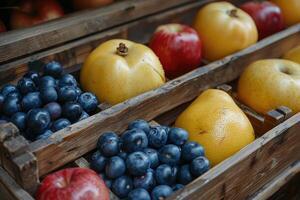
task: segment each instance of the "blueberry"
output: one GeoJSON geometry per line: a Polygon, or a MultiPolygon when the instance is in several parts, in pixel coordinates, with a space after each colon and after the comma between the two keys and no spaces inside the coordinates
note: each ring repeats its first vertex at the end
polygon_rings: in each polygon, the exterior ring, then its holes
{"type": "Polygon", "coordinates": [[[196,158],[191,162],[190,167],[191,174],[195,177],[198,177],[205,173],[205,172],[209,170],[209,164],[210,166],[208,159],[202,156],[200,156],[196,158]]]}
{"type": "Polygon", "coordinates": [[[135,188],[142,188],[148,191],[150,191],[154,188],[156,184],[154,171],[152,170],[148,170],[145,175],[137,177],[134,177],[133,183],[135,188]]]}
{"type": "Polygon", "coordinates": [[[1,93],[0,96],[0,114],[2,112],[2,108],[4,103],[5,98],[1,93]]]}
{"type": "Polygon", "coordinates": [[[105,173],[107,177],[113,179],[117,178],[121,176],[125,173],[126,169],[126,167],[125,163],[123,159],[117,156],[112,156],[107,162],[105,168],[105,173]]]}
{"type": "Polygon", "coordinates": [[[36,87],[35,84],[31,79],[27,78],[23,78],[18,81],[17,86],[18,88],[21,93],[22,94],[24,95],[28,93],[36,91],[36,87]]]}
{"type": "Polygon", "coordinates": [[[68,119],[62,118],[60,119],[59,119],[53,122],[52,127],[51,125],[51,130],[54,132],[56,132],[66,127],[71,125],[71,123],[68,119]]]}
{"type": "Polygon", "coordinates": [[[159,163],[158,152],[154,149],[150,148],[146,148],[144,149],[143,150],[143,151],[149,158],[151,164],[150,167],[154,169],[155,168],[159,165],[159,163]]]}
{"type": "Polygon", "coordinates": [[[159,185],[157,186],[152,190],[151,195],[152,200],[161,200],[166,198],[172,194],[173,192],[172,188],[170,186],[166,185],[159,185]]]}
{"type": "Polygon", "coordinates": [[[73,75],[69,74],[66,74],[62,76],[59,80],[59,87],[68,86],[74,86],[74,87],[78,85],[76,80],[73,75]]]}
{"type": "Polygon", "coordinates": [[[120,151],[120,140],[118,136],[113,132],[107,132],[100,136],[99,140],[98,138],[97,147],[104,156],[109,157],[117,155],[120,151]]]}
{"type": "Polygon", "coordinates": [[[102,177],[103,180],[105,184],[108,188],[111,188],[112,186],[113,181],[107,177],[107,176],[103,174],[102,177]]]}
{"type": "Polygon", "coordinates": [[[127,153],[122,151],[117,155],[120,157],[124,160],[128,159],[127,158],[127,153]]]}
{"type": "Polygon", "coordinates": [[[28,78],[32,80],[35,84],[36,86],[39,85],[39,81],[40,77],[39,73],[35,71],[31,71],[27,72],[23,77],[26,78],[28,78]]]}
{"type": "Polygon", "coordinates": [[[63,71],[63,69],[60,63],[56,62],[57,61],[53,61],[51,62],[50,62],[45,65],[43,71],[44,69],[44,74],[47,75],[57,78],[58,78],[62,75],[63,71]]]}
{"type": "Polygon", "coordinates": [[[19,99],[20,100],[22,100],[22,96],[21,93],[17,92],[13,92],[9,93],[6,97],[7,98],[15,97],[19,99]]]}
{"type": "Polygon", "coordinates": [[[113,181],[112,188],[111,188],[114,194],[115,194],[120,198],[126,198],[133,188],[133,186],[132,179],[128,176],[125,175],[118,178],[113,181]]]}
{"type": "Polygon", "coordinates": [[[56,120],[56,119],[60,118],[62,112],[62,108],[61,108],[60,104],[59,104],[55,102],[53,102],[46,104],[44,107],[49,113],[52,120],[56,120]]]}
{"type": "Polygon", "coordinates": [[[24,131],[26,128],[26,114],[22,112],[18,112],[14,114],[11,118],[11,122],[15,124],[18,128],[20,131],[24,131]]]}
{"type": "Polygon", "coordinates": [[[168,136],[166,130],[162,127],[158,126],[156,127],[150,128],[149,135],[148,133],[148,138],[149,146],[155,148],[160,148],[166,144],[168,136]]]}
{"type": "Polygon", "coordinates": [[[82,90],[78,87],[75,87],[75,89],[78,97],[79,96],[82,94],[82,90]]]}
{"type": "Polygon", "coordinates": [[[89,114],[84,111],[83,111],[79,119],[77,120],[80,121],[86,119],[89,117],[89,114]]]}
{"type": "Polygon", "coordinates": [[[129,154],[126,160],[126,162],[127,168],[130,174],[134,176],[141,176],[145,174],[150,167],[150,162],[149,158],[145,153],[137,151],[138,152],[136,152],[129,154]]]}
{"type": "Polygon", "coordinates": [[[148,146],[148,139],[144,131],[140,129],[132,129],[123,133],[122,137],[123,145],[123,149],[127,152],[129,152],[140,151],[148,146]]]}
{"type": "Polygon", "coordinates": [[[42,101],[40,97],[40,93],[38,92],[31,92],[27,94],[23,97],[23,98],[21,102],[22,110],[26,112],[32,109],[36,108],[40,108],[42,105],[42,101]]]}
{"type": "Polygon", "coordinates": [[[51,130],[46,130],[45,132],[40,135],[35,139],[39,140],[42,139],[46,139],[50,137],[53,133],[51,130]]]}
{"type": "Polygon", "coordinates": [[[178,168],[176,167],[172,167],[166,164],[161,164],[163,165],[158,166],[155,172],[156,180],[157,183],[161,185],[170,185],[170,186],[174,184],[175,183],[178,172],[178,168]]]}
{"type": "Polygon", "coordinates": [[[45,104],[52,102],[53,102],[57,101],[58,97],[57,91],[56,91],[55,87],[43,87],[45,88],[40,88],[40,95],[43,102],[45,104]]]}
{"type": "Polygon", "coordinates": [[[81,94],[78,99],[78,102],[86,112],[91,114],[92,113],[96,111],[98,105],[98,101],[96,96],[94,94],[87,92],[82,94],[81,94]]]}
{"type": "Polygon", "coordinates": [[[141,188],[139,188],[132,190],[128,195],[127,200],[151,200],[150,194],[146,190],[141,188]]]}
{"type": "Polygon", "coordinates": [[[65,86],[63,87],[58,89],[58,100],[63,103],[67,102],[76,101],[78,97],[77,93],[76,92],[75,87],[71,86],[65,86]]]}
{"type": "Polygon", "coordinates": [[[181,128],[172,128],[169,130],[168,139],[168,143],[178,145],[176,146],[181,146],[186,143],[186,142],[188,139],[188,132],[185,130],[181,128]]]}
{"type": "Polygon", "coordinates": [[[176,184],[172,187],[173,191],[176,191],[184,188],[184,185],[180,184],[176,184]]]}
{"type": "Polygon", "coordinates": [[[193,177],[190,171],[190,165],[186,164],[188,165],[185,165],[181,166],[177,176],[179,183],[184,184],[182,185],[187,185],[189,183],[193,180],[193,177]]]}
{"type": "Polygon", "coordinates": [[[21,109],[21,108],[19,99],[15,97],[11,97],[9,98],[5,98],[5,99],[2,106],[2,112],[7,116],[11,116],[16,113],[22,110],[21,109]]]}
{"type": "Polygon", "coordinates": [[[27,115],[27,125],[28,131],[32,132],[31,136],[36,136],[36,134],[41,134],[49,127],[51,120],[50,115],[46,109],[33,109],[29,111],[27,115]]]}
{"type": "Polygon", "coordinates": [[[7,95],[12,92],[18,92],[18,91],[17,87],[11,84],[8,84],[4,85],[5,86],[1,89],[1,93],[4,97],[5,99],[7,95]]]}
{"type": "Polygon", "coordinates": [[[167,164],[173,166],[178,164],[180,159],[181,151],[179,147],[175,145],[171,144],[167,144],[169,145],[166,145],[159,150],[159,161],[162,163],[167,164]]]}
{"type": "Polygon", "coordinates": [[[150,129],[150,127],[147,121],[140,119],[133,121],[128,125],[128,130],[133,129],[141,129],[147,134],[149,133],[150,129]]]}
{"type": "Polygon", "coordinates": [[[202,146],[195,142],[187,142],[182,148],[182,159],[188,162],[189,162],[196,158],[196,157],[203,156],[204,156],[204,148],[202,146]]]}
{"type": "Polygon", "coordinates": [[[82,111],[83,111],[81,106],[80,105],[80,104],[72,102],[68,102],[63,106],[62,111],[62,115],[66,118],[70,120],[71,122],[75,122],[81,117],[82,111]]]}
{"type": "Polygon", "coordinates": [[[56,81],[53,77],[49,76],[44,76],[40,78],[39,83],[39,87],[40,89],[44,88],[55,87],[56,89],[57,83],[56,85],[56,81]]]}
{"type": "Polygon", "coordinates": [[[104,170],[107,160],[107,158],[102,155],[101,154],[99,151],[94,152],[91,158],[91,164],[90,162],[91,169],[92,169],[98,172],[102,172],[104,170]]]}

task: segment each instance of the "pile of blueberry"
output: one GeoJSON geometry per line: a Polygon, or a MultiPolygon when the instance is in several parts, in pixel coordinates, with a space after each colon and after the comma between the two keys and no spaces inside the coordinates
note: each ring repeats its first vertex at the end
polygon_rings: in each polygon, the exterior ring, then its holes
{"type": "Polygon", "coordinates": [[[98,103],[96,96],[90,93],[83,93],[80,88],[75,78],[70,74],[64,74],[63,69],[60,63],[53,61],[44,65],[42,77],[37,71],[31,71],[24,75],[24,77],[18,81],[17,86],[11,84],[7,84],[1,89],[0,96],[0,119],[2,123],[8,121],[15,124],[26,138],[33,141],[37,139],[47,138],[53,133],[70,125],[71,124],[84,119],[88,117],[96,111],[98,103]]]}
{"type": "Polygon", "coordinates": [[[127,130],[119,138],[115,132],[105,132],[99,139],[97,145],[97,151],[91,156],[91,168],[99,173],[109,188],[121,199],[125,198],[129,200],[160,200],[170,195],[175,191],[182,188],[187,184],[204,173],[209,169],[209,161],[204,156],[204,150],[202,146],[197,143],[188,141],[188,132],[180,128],[161,126],[150,126],[145,120],[137,120],[130,123],[127,130]]]}

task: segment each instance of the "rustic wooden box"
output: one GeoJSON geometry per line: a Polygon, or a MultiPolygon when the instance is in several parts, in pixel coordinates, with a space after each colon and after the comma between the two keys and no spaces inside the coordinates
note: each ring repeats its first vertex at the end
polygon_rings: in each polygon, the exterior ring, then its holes
{"type": "MultiPolygon", "coordinates": [[[[74,161],[78,165],[80,157],[95,149],[97,138],[105,131],[111,130],[120,132],[124,130],[129,122],[138,118],[155,121],[162,124],[171,124],[182,110],[205,89],[218,86],[236,80],[248,64],[257,59],[279,57],[285,52],[300,43],[300,25],[296,25],[282,32],[272,36],[242,51],[218,61],[208,64],[174,80],[170,81],[160,88],[146,93],[112,107],[107,108],[97,114],[58,132],[46,140],[40,140],[30,143],[18,134],[18,130],[10,124],[0,125],[0,158],[4,178],[10,176],[14,186],[20,189],[22,195],[26,191],[33,194],[43,176],[74,161]]],[[[299,168],[300,150],[300,128],[300,114],[291,117],[287,109],[274,110],[268,116],[260,116],[241,104],[241,107],[249,117],[253,124],[257,133],[262,136],[257,138],[254,142],[230,158],[218,165],[186,187],[183,191],[176,193],[172,198],[179,199],[227,199],[260,198],[260,195],[270,194],[272,184],[270,181],[276,177],[281,177],[294,171],[299,168]]],[[[40,62],[54,59],[62,62],[66,67],[67,71],[72,72],[78,71],[82,63],[91,50],[104,40],[119,37],[146,43],[157,25],[168,22],[183,22],[191,25],[194,15],[201,6],[210,1],[204,0],[183,5],[171,10],[167,10],[148,18],[142,18],[90,36],[56,47],[18,59],[0,65],[0,85],[9,82],[14,82],[30,68],[38,66],[40,62]]],[[[3,181],[2,186],[7,189],[7,183],[3,181]]],[[[14,199],[23,199],[18,194],[14,199]]],[[[228,87],[222,87],[225,91],[228,87]]]]}

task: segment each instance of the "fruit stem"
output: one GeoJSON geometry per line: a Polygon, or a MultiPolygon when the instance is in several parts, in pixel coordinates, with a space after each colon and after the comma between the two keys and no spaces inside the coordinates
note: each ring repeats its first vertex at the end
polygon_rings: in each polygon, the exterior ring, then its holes
{"type": "Polygon", "coordinates": [[[116,53],[121,56],[127,56],[128,54],[128,47],[125,47],[127,46],[123,43],[120,43],[118,48],[117,46],[117,50],[116,53]]]}
{"type": "Polygon", "coordinates": [[[237,9],[233,9],[229,11],[229,16],[236,18],[238,18],[237,12],[238,10],[237,9]]]}

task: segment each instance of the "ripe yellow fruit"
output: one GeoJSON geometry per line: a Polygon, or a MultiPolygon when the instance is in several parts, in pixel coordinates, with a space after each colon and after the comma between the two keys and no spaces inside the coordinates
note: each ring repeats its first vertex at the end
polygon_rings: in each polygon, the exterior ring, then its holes
{"type": "Polygon", "coordinates": [[[300,22],[300,11],[299,13],[300,5],[300,1],[298,0],[271,0],[271,1],[279,6],[282,11],[284,19],[286,25],[290,26],[300,22]]]}
{"type": "Polygon", "coordinates": [[[253,141],[255,138],[253,127],[248,119],[241,109],[237,106],[231,97],[224,91],[213,89],[209,89],[202,93],[177,119],[175,123],[175,127],[180,127],[186,129],[189,133],[189,138],[191,141],[195,141],[201,144],[205,149],[205,154],[212,164],[215,165],[229,157],[253,141]]]}

